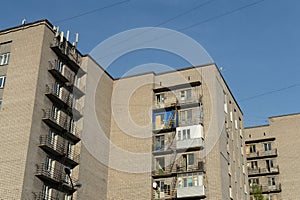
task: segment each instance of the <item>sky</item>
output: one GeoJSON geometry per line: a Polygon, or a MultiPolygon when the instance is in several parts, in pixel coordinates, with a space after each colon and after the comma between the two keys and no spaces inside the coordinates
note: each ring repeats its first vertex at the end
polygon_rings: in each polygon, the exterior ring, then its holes
{"type": "MultiPolygon", "coordinates": [[[[300,0],[294,0],[162,0],[109,0],[63,1],[59,0],[45,1],[38,0],[24,1],[11,0],[2,2],[0,16],[0,30],[21,24],[22,19],[26,18],[27,23],[42,19],[48,19],[54,26],[59,26],[62,31],[70,30],[72,38],[77,31],[79,35],[78,49],[84,54],[90,53],[98,44],[115,35],[128,30],[147,27],[165,28],[181,32],[198,42],[212,58],[218,67],[222,67],[222,74],[241,108],[244,114],[245,126],[252,126],[268,124],[268,117],[300,112],[300,38],[300,26],[299,22],[300,16],[300,0]]],[[[192,65],[184,59],[172,53],[155,49],[144,49],[125,54],[112,63],[107,70],[114,77],[120,77],[126,74],[135,66],[144,66],[148,63],[157,63],[175,69],[188,67],[192,65]]],[[[136,39],[134,34],[129,40],[120,42],[130,44],[136,39]]],[[[103,58],[96,58],[100,66],[103,58]]],[[[119,48],[118,44],[111,48],[119,48]]]]}

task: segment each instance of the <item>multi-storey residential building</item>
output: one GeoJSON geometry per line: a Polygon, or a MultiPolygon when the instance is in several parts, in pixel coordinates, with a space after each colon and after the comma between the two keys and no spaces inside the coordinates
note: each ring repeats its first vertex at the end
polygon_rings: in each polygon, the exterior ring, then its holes
{"type": "Polygon", "coordinates": [[[269,124],[267,125],[252,127],[247,127],[245,130],[244,135],[246,142],[246,150],[250,192],[252,193],[259,187],[264,196],[270,200],[291,199],[297,199],[300,195],[298,188],[300,186],[298,174],[300,173],[299,167],[298,152],[299,137],[297,137],[299,130],[300,114],[291,114],[289,115],[275,116],[269,118],[269,124]]]}
{"type": "Polygon", "coordinates": [[[84,75],[84,71],[80,69],[81,55],[72,44],[60,35],[55,35],[54,29],[48,21],[44,20],[5,30],[0,31],[0,82],[1,87],[0,91],[1,107],[0,117],[1,137],[0,172],[1,176],[0,187],[0,199],[69,199],[74,191],[66,170],[72,170],[71,176],[76,184],[78,173],[80,146],[80,133],[82,129],[82,116],[79,102],[83,99],[84,94],[79,83],[84,75]]]}
{"type": "Polygon", "coordinates": [[[73,44],[68,41],[69,33],[66,37],[46,20],[40,21],[0,31],[0,97],[2,104],[0,112],[1,143],[0,166],[0,199],[68,199],[73,197],[77,199],[156,199],[222,199],[245,200],[249,199],[244,137],[243,136],[243,115],[221,74],[215,64],[210,64],[157,74],[152,72],[115,79],[106,72],[89,56],[83,56],[76,48],[76,42],[73,44]],[[78,180],[84,185],[78,191],[74,190],[78,180]],[[71,182],[68,175],[71,170],[71,182]]]}

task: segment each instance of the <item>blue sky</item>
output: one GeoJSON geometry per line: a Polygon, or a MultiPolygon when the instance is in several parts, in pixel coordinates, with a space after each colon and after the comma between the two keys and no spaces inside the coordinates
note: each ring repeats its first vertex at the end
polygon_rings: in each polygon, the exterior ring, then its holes
{"type": "MultiPolygon", "coordinates": [[[[300,15],[300,0],[265,0],[243,9],[239,9],[259,0],[135,0],[109,0],[61,1],[57,0],[47,1],[22,1],[12,0],[1,2],[0,29],[8,28],[13,26],[20,25],[23,18],[30,22],[46,18],[52,23],[65,31],[70,29],[71,33],[79,32],[79,48],[82,53],[87,54],[102,41],[120,32],[135,28],[158,26],[178,30],[194,39],[203,46],[217,64],[223,68],[222,73],[244,113],[245,125],[249,126],[266,124],[269,116],[300,112],[300,106],[299,102],[300,96],[300,27],[299,23],[300,15]],[[198,6],[204,2],[205,6],[198,6]]],[[[149,49],[130,53],[117,60],[108,70],[115,77],[119,77],[126,73],[133,66],[149,63],[158,63],[176,68],[188,67],[189,63],[175,55],[166,52],[149,49]]],[[[97,61],[101,64],[101,60],[97,61]]]]}

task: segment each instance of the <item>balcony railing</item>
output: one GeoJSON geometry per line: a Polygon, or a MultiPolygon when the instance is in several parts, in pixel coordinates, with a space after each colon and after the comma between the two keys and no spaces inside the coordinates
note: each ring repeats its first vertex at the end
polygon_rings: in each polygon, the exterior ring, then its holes
{"type": "Polygon", "coordinates": [[[47,84],[46,87],[46,95],[52,100],[59,103],[62,106],[66,108],[71,107],[72,109],[73,99],[73,98],[70,92],[69,92],[65,89],[59,89],[59,91],[58,92],[54,84],[47,84]]]}
{"type": "Polygon", "coordinates": [[[72,140],[75,143],[79,141],[80,141],[80,134],[81,132],[74,124],[71,126],[70,118],[61,114],[56,114],[50,109],[47,110],[43,109],[43,113],[42,120],[49,126],[57,130],[62,136],[72,140]]]}
{"type": "Polygon", "coordinates": [[[74,167],[78,165],[80,160],[80,153],[72,149],[73,150],[68,150],[67,145],[66,146],[62,140],[61,142],[62,138],[56,141],[52,138],[47,135],[43,135],[41,136],[40,137],[40,148],[41,148],[48,153],[52,154],[52,155],[60,157],[60,161],[64,164],[73,168],[74,167]]]}
{"type": "MultiPolygon", "coordinates": [[[[258,187],[262,192],[263,193],[279,192],[281,191],[281,184],[277,184],[270,186],[266,186],[258,185],[258,187]]],[[[250,185],[250,192],[251,194],[257,192],[257,189],[254,187],[253,189],[250,185]]]]}
{"type": "Polygon", "coordinates": [[[189,165],[185,163],[184,163],[182,158],[177,159],[174,164],[170,164],[170,165],[163,168],[154,170],[152,173],[153,176],[162,176],[162,177],[171,175],[172,174],[177,173],[196,172],[204,172],[205,170],[204,163],[203,161],[199,159],[195,159],[194,164],[189,165]]]}
{"type": "Polygon", "coordinates": [[[249,159],[249,158],[264,157],[268,157],[277,156],[277,150],[276,148],[268,151],[258,151],[250,153],[247,154],[247,158],[249,159]]]}
{"type": "MultiPolygon", "coordinates": [[[[35,175],[40,179],[45,182],[47,182],[52,185],[53,185],[53,188],[65,192],[73,191],[73,189],[70,181],[64,170],[64,166],[56,168],[51,168],[49,169],[47,168],[45,163],[41,163],[41,164],[36,165],[37,167],[35,175]]],[[[74,183],[78,181],[78,178],[73,176],[72,179],[72,180],[74,183]]]]}
{"type": "Polygon", "coordinates": [[[60,141],[55,141],[54,138],[50,137],[47,135],[44,135],[40,136],[40,147],[46,151],[46,152],[50,152],[52,154],[56,156],[63,156],[64,154],[65,145],[60,141]]]}
{"type": "Polygon", "coordinates": [[[178,100],[178,104],[181,105],[187,104],[200,103],[201,101],[201,96],[193,95],[195,96],[191,96],[190,98],[179,98],[178,100]]]}
{"type": "Polygon", "coordinates": [[[257,175],[272,174],[278,174],[279,172],[279,166],[277,166],[273,167],[268,169],[269,168],[248,168],[248,174],[249,176],[253,175],[257,175]]]}
{"type": "Polygon", "coordinates": [[[73,84],[74,82],[74,73],[72,73],[68,68],[67,70],[66,66],[60,66],[58,62],[60,61],[56,60],[54,61],[49,61],[49,71],[55,78],[64,83],[68,83],[73,84]]]}
{"type": "Polygon", "coordinates": [[[200,117],[198,118],[183,120],[179,120],[179,126],[188,126],[202,124],[202,120],[200,117]]]}
{"type": "Polygon", "coordinates": [[[199,148],[203,147],[204,143],[203,138],[190,138],[192,139],[178,140],[176,143],[176,149],[184,149],[195,148],[199,148]]]}
{"type": "Polygon", "coordinates": [[[54,197],[46,194],[43,192],[39,192],[41,193],[34,193],[34,200],[59,200],[59,198],[58,197],[54,197]]]}
{"type": "Polygon", "coordinates": [[[181,198],[196,197],[204,197],[206,195],[205,190],[205,186],[203,185],[199,186],[186,187],[178,188],[177,191],[177,198],[181,198]]]}

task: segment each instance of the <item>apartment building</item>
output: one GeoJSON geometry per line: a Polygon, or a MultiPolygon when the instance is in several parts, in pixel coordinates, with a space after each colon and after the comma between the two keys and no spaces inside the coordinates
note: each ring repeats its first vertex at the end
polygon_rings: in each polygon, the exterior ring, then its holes
{"type": "Polygon", "coordinates": [[[245,128],[244,136],[246,141],[246,149],[248,173],[249,179],[250,191],[253,195],[254,190],[258,187],[264,195],[264,196],[270,200],[291,199],[297,199],[300,195],[298,188],[300,179],[297,175],[300,174],[298,154],[299,150],[298,145],[300,141],[298,136],[299,130],[300,114],[291,114],[287,115],[269,117],[269,124],[261,126],[249,127],[245,128]]]}
{"type": "Polygon", "coordinates": [[[77,38],[73,43],[69,41],[69,33],[64,34],[46,20],[36,22],[0,31],[0,97],[1,101],[0,116],[1,137],[0,172],[0,199],[98,199],[114,200],[119,199],[218,199],[249,200],[249,190],[247,177],[245,145],[243,130],[243,114],[226,83],[215,64],[185,68],[180,70],[156,74],[152,72],[115,79],[100,67],[90,56],[81,54],[76,48],[77,38]]]}
{"type": "Polygon", "coordinates": [[[74,189],[72,185],[76,185],[79,171],[80,149],[80,134],[82,130],[82,117],[80,102],[84,97],[83,86],[85,73],[80,67],[81,55],[72,44],[61,35],[55,35],[55,30],[48,21],[44,20],[0,31],[0,97],[1,101],[0,122],[1,132],[0,177],[0,199],[70,199],[74,189]],[[73,183],[71,181],[69,175],[71,175],[73,183]]]}

